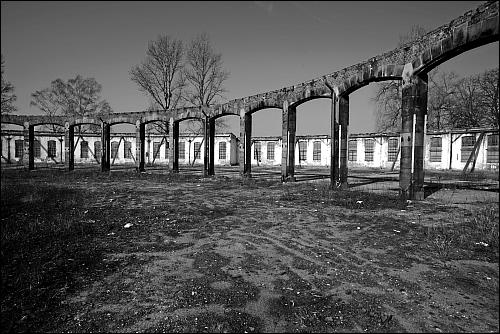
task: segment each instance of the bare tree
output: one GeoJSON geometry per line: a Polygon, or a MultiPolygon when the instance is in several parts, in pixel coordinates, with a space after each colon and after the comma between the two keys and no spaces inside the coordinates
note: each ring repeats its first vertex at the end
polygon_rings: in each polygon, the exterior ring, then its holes
{"type": "MultiPolygon", "coordinates": [[[[216,52],[208,34],[204,33],[199,35],[191,42],[187,52],[187,64],[184,74],[189,86],[185,99],[188,104],[196,106],[204,106],[209,107],[219,103],[226,91],[224,83],[229,77],[229,72],[223,68],[222,54],[216,52]]],[[[187,126],[188,131],[194,136],[200,136],[203,132],[203,122],[199,120],[190,120],[187,126]]],[[[216,128],[223,129],[229,128],[222,118],[216,119],[216,128]]],[[[206,120],[212,115],[206,115],[206,120]]],[[[192,163],[194,165],[194,158],[192,163]]]]}
{"type": "MultiPolygon", "coordinates": [[[[51,88],[46,88],[39,91],[36,91],[30,95],[32,99],[30,103],[31,106],[37,106],[43,113],[49,117],[49,119],[54,120],[55,118],[54,116],[62,115],[63,114],[61,106],[58,101],[56,94],[51,88]]],[[[44,127],[49,129],[53,132],[59,132],[63,130],[62,126],[55,125],[55,120],[54,123],[49,125],[44,125],[44,127]]]]}
{"type": "Polygon", "coordinates": [[[451,121],[450,116],[456,107],[456,97],[458,80],[458,76],[453,72],[438,72],[437,69],[432,71],[429,76],[428,103],[428,128],[434,130],[438,130],[451,127],[451,121]]]}
{"type": "Polygon", "coordinates": [[[149,97],[153,99],[154,103],[163,110],[167,110],[176,108],[181,98],[185,80],[182,75],[183,65],[184,49],[182,41],[173,38],[167,35],[161,35],[154,41],[150,41],[147,49],[145,61],[141,64],[134,67],[130,70],[131,80],[138,85],[140,90],[146,93],[149,97]]]}
{"type": "MultiPolygon", "coordinates": [[[[133,67],[130,71],[131,80],[138,85],[140,90],[147,94],[151,101],[148,110],[161,110],[165,111],[177,108],[182,100],[183,89],[185,86],[185,80],[183,75],[184,61],[184,47],[182,41],[175,39],[168,35],[159,35],[156,40],[149,42],[145,60],[139,65],[133,67]]],[[[148,132],[168,134],[168,123],[155,122],[148,128],[148,132]]]]}
{"type": "Polygon", "coordinates": [[[480,76],[478,82],[481,91],[480,96],[480,103],[484,112],[485,122],[490,126],[498,128],[500,123],[499,104],[499,69],[495,68],[487,71],[480,76]]]}
{"type": "Polygon", "coordinates": [[[457,91],[455,103],[455,107],[450,115],[452,126],[457,128],[480,127],[487,126],[498,127],[499,123],[498,90],[498,68],[490,70],[478,75],[467,77],[460,80],[457,85],[457,91]]]}
{"type": "Polygon", "coordinates": [[[185,73],[186,79],[190,85],[190,89],[187,94],[187,99],[192,105],[201,106],[211,106],[216,103],[223,95],[226,91],[223,85],[229,76],[229,72],[223,68],[222,55],[214,50],[208,34],[204,33],[196,37],[191,43],[187,53],[187,67],[185,73]]]}
{"type": "Polygon", "coordinates": [[[4,74],[4,69],[5,63],[3,57],[3,53],[1,56],[1,114],[7,114],[15,111],[18,109],[13,105],[17,98],[14,92],[14,86],[10,82],[5,79],[4,74]]]}
{"type": "MultiPolygon", "coordinates": [[[[61,79],[57,79],[51,82],[51,87],[32,93],[32,100],[30,104],[37,107],[49,116],[54,116],[58,115],[74,117],[102,117],[108,115],[112,111],[108,102],[101,97],[102,86],[93,78],[83,78],[79,74],[75,78],[70,79],[66,82],[61,79]]],[[[87,127],[78,127],[80,131],[87,127]]]]}

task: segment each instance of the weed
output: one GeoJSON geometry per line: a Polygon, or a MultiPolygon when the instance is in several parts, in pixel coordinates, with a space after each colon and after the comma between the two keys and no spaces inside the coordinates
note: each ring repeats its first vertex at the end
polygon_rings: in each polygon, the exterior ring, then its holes
{"type": "Polygon", "coordinates": [[[441,256],[445,258],[449,256],[454,250],[467,250],[484,252],[488,253],[494,257],[498,258],[499,246],[499,211],[498,207],[486,207],[475,212],[466,222],[455,225],[445,224],[441,223],[437,225],[429,226],[426,231],[426,236],[430,242],[430,246],[441,256]]]}

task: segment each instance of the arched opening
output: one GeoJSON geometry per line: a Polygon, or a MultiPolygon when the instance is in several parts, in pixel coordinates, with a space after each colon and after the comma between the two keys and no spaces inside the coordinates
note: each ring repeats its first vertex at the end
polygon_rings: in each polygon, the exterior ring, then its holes
{"type": "Polygon", "coordinates": [[[24,151],[24,139],[23,126],[18,124],[10,123],[6,123],[2,122],[1,127],[1,168],[11,168],[18,167],[23,165],[24,151]]]}
{"type": "Polygon", "coordinates": [[[295,154],[295,177],[296,181],[323,178],[328,178],[330,173],[330,144],[331,128],[330,124],[331,114],[331,98],[327,96],[323,98],[316,98],[300,104],[297,108],[296,123],[295,154]]]}
{"type": "MultiPolygon", "coordinates": [[[[488,109],[475,114],[473,109],[462,113],[463,118],[455,113],[461,108],[453,98],[469,100],[474,106],[474,94],[479,94],[481,77],[490,74],[491,88],[498,87],[498,41],[459,53],[433,67],[427,67],[428,82],[427,113],[423,143],[423,173],[425,171],[424,191],[427,196],[433,191],[429,189],[435,186],[430,182],[446,169],[463,170],[467,164],[483,169],[494,168],[488,161],[496,161],[492,157],[488,160],[487,149],[487,141],[495,142],[494,132],[489,139],[485,127],[495,127],[495,115],[490,115],[491,125],[481,123],[487,119],[488,109]],[[466,158],[461,151],[461,138],[472,130],[474,138],[473,142],[465,141],[466,158]],[[496,77],[490,73],[497,68],[496,77]],[[457,128],[461,121],[465,124],[457,128]],[[486,134],[481,137],[481,131],[486,134]]],[[[402,125],[401,114],[401,81],[385,81],[372,83],[361,89],[355,89],[349,94],[350,112],[348,151],[349,181],[350,187],[375,191],[390,192],[399,190],[401,154],[400,140],[396,141],[400,134],[402,125]],[[395,94],[386,94],[386,99],[375,99],[383,91],[391,92],[395,94]],[[374,140],[374,147],[364,144],[370,139],[374,140]],[[372,158],[366,159],[370,155],[370,151],[374,152],[372,158]]],[[[492,101],[491,106],[499,104],[492,101]]],[[[498,111],[496,124],[498,129],[498,111]]]]}
{"type": "Polygon", "coordinates": [[[258,109],[251,112],[251,149],[250,153],[251,169],[251,173],[252,177],[271,179],[280,179],[280,168],[282,161],[282,109],[275,107],[268,107],[266,108],[258,109]]]}
{"type": "MultiPolygon", "coordinates": [[[[109,129],[109,166],[110,170],[126,170],[135,169],[137,160],[138,158],[136,152],[137,152],[136,131],[135,124],[124,121],[120,122],[111,123],[109,129]]],[[[103,147],[106,143],[102,141],[102,136],[101,129],[91,136],[89,136],[89,148],[94,150],[92,157],[92,163],[102,164],[102,155],[105,150],[103,147]]],[[[75,152],[75,161],[77,161],[77,152],[75,152]]]]}
{"type": "Polygon", "coordinates": [[[178,150],[178,169],[179,173],[181,170],[190,174],[199,175],[203,175],[204,171],[205,148],[204,127],[204,121],[202,118],[194,117],[189,117],[177,121],[179,127],[178,150]]]}
{"type": "Polygon", "coordinates": [[[38,124],[34,126],[34,136],[33,149],[34,167],[35,169],[44,168],[64,168],[66,158],[65,155],[65,142],[64,144],[65,137],[64,126],[56,123],[46,123],[42,124],[38,124]]]}
{"type": "Polygon", "coordinates": [[[213,129],[209,129],[214,131],[214,136],[211,140],[213,141],[213,148],[209,148],[209,154],[213,156],[213,171],[209,171],[209,174],[232,176],[238,176],[239,172],[239,146],[240,116],[233,114],[223,114],[214,119],[213,129]]]}

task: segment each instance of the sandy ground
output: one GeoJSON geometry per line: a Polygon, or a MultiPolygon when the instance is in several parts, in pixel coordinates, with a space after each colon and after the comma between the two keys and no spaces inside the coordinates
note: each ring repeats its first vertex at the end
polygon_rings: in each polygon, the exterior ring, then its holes
{"type": "MultiPolygon", "coordinates": [[[[440,189],[424,200],[400,206],[365,198],[347,200],[344,204],[324,194],[329,181],[321,180],[283,184],[273,181],[245,180],[221,176],[206,179],[196,176],[183,180],[167,180],[132,176],[119,179],[98,180],[86,176],[70,184],[55,184],[88,193],[88,201],[80,204],[85,218],[109,228],[94,241],[106,250],[100,261],[99,273],[85,275],[78,289],[64,293],[59,306],[51,311],[52,317],[41,323],[39,330],[62,332],[100,331],[111,332],[450,332],[499,332],[499,261],[483,254],[479,246],[442,257],[433,249],[425,232],[429,225],[444,224],[450,228],[464,221],[482,207],[499,205],[498,192],[440,189]]],[[[395,187],[389,180],[386,186],[380,184],[377,189],[389,189],[395,187]]]]}

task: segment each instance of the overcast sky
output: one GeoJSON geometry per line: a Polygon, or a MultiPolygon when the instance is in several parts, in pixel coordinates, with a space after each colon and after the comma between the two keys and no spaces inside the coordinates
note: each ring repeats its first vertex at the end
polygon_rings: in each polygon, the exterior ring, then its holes
{"type": "MultiPolygon", "coordinates": [[[[395,48],[400,36],[410,31],[413,25],[419,25],[430,31],[479,6],[480,1],[342,2],[143,2],[18,2],[2,1],[1,6],[1,49],[5,62],[5,77],[14,85],[17,98],[18,114],[41,114],[37,107],[30,107],[30,93],[50,86],[50,81],[60,78],[66,80],[80,74],[85,77],[94,77],[103,87],[102,95],[116,112],[143,110],[148,107],[148,99],[130,79],[129,70],[144,59],[148,41],[156,39],[159,34],[168,34],[187,43],[198,34],[206,31],[223,58],[225,68],[232,74],[226,84],[228,100],[282,88],[331,73],[395,48]]],[[[498,41],[467,52],[441,65],[440,70],[454,71],[461,76],[480,73],[498,66],[498,41]]],[[[371,84],[350,95],[351,116],[350,133],[369,132],[374,130],[374,104],[372,98],[377,84],[371,84]]],[[[321,134],[329,132],[329,100],[321,99],[306,103],[299,107],[297,118],[297,134],[321,134]]],[[[255,112],[253,135],[281,135],[281,113],[277,108],[255,112]]],[[[239,134],[238,117],[227,117],[232,132],[239,134]]]]}

